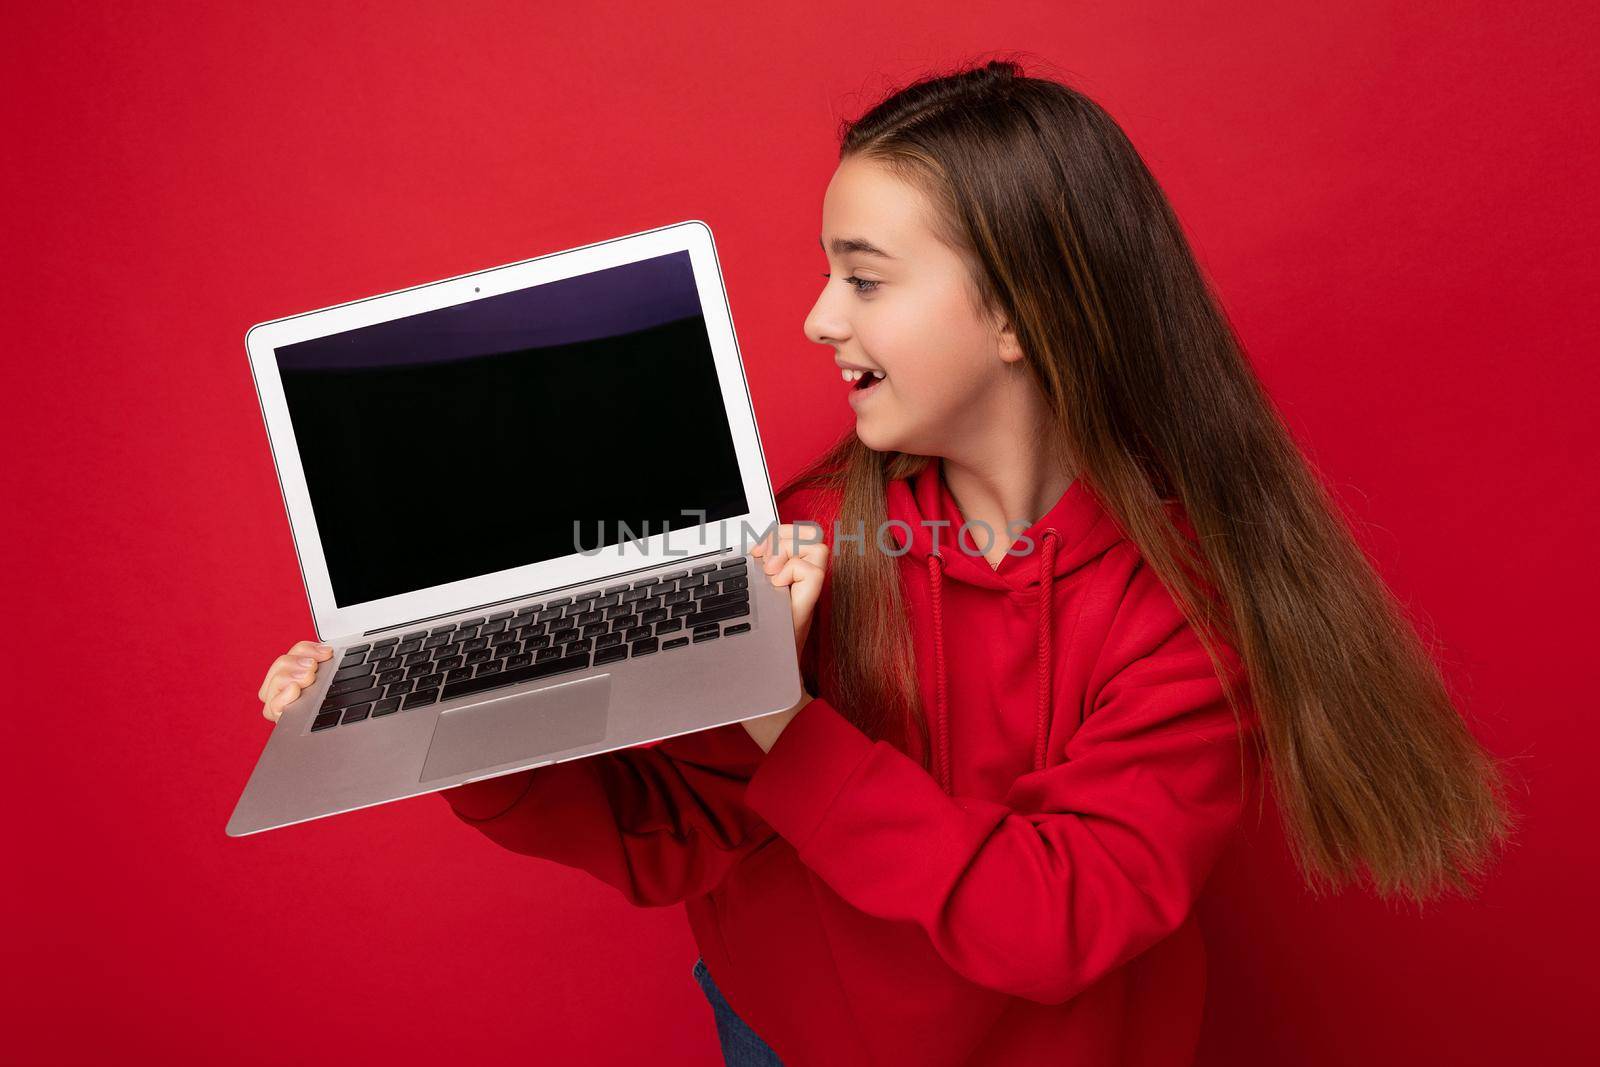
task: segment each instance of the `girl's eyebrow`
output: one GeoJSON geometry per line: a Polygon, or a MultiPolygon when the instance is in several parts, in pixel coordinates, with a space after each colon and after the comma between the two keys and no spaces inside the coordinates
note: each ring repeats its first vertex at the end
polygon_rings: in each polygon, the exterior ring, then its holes
{"type": "Polygon", "coordinates": [[[825,244],[819,235],[819,245],[823,247],[826,252],[830,247],[834,255],[841,256],[852,253],[857,253],[892,260],[896,258],[864,239],[852,237],[848,238],[838,237],[825,244]]]}

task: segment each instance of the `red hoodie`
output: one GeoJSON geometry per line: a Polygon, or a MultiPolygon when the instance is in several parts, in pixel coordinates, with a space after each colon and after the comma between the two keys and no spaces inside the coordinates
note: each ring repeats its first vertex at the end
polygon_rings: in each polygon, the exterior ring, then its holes
{"type": "MultiPolygon", "coordinates": [[[[963,519],[935,460],[920,475],[888,486],[889,517],[909,526],[911,547],[898,560],[933,748],[932,773],[893,743],[871,740],[825,699],[812,699],[765,754],[738,724],[445,790],[457,815],[508,849],[589,871],[639,905],[685,904],[699,951],[730,1005],[790,1065],[1190,1064],[1204,996],[1205,954],[1191,908],[1243,809],[1242,778],[1257,769],[1202,645],[1162,584],[1080,480],[1024,534],[997,568],[952,540],[963,519]]],[[[814,489],[779,498],[781,521],[818,520],[833,535],[834,512],[814,489]]],[[[830,649],[826,582],[806,651],[808,681],[830,649]]],[[[1230,648],[1223,659],[1243,685],[1242,666],[1230,648]]]]}

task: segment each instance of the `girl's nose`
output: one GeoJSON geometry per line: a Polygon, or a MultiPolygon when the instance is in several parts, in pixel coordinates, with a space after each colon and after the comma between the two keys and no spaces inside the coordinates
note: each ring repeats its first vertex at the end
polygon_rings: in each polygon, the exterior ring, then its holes
{"type": "Polygon", "coordinates": [[[839,316],[832,311],[832,303],[825,292],[816,302],[804,321],[804,330],[808,338],[818,344],[837,346],[848,339],[848,328],[839,316]]]}

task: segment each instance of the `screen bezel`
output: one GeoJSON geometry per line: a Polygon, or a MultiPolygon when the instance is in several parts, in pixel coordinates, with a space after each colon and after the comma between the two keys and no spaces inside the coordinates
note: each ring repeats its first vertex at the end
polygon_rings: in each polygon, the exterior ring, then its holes
{"type": "Polygon", "coordinates": [[[359,635],[558,588],[601,580],[610,575],[746,544],[748,530],[763,531],[776,522],[776,507],[711,229],[704,221],[694,219],[266,322],[251,327],[244,339],[318,640],[329,640],[359,635]],[[275,356],[278,347],[476,300],[677,251],[689,252],[749,511],[742,515],[682,528],[609,547],[593,555],[574,554],[344,607],[337,607],[275,356]]]}

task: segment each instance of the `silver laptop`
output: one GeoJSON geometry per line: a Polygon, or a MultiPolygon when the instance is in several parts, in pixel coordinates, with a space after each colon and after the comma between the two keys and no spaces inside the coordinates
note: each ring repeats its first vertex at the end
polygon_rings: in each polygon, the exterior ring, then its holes
{"type": "Polygon", "coordinates": [[[802,696],[788,591],[774,587],[747,551],[776,523],[776,510],[710,228],[690,221],[256,325],[245,342],[318,637],[336,651],[318,667],[315,683],[278,719],[225,830],[233,837],[783,711],[802,696]]]}

